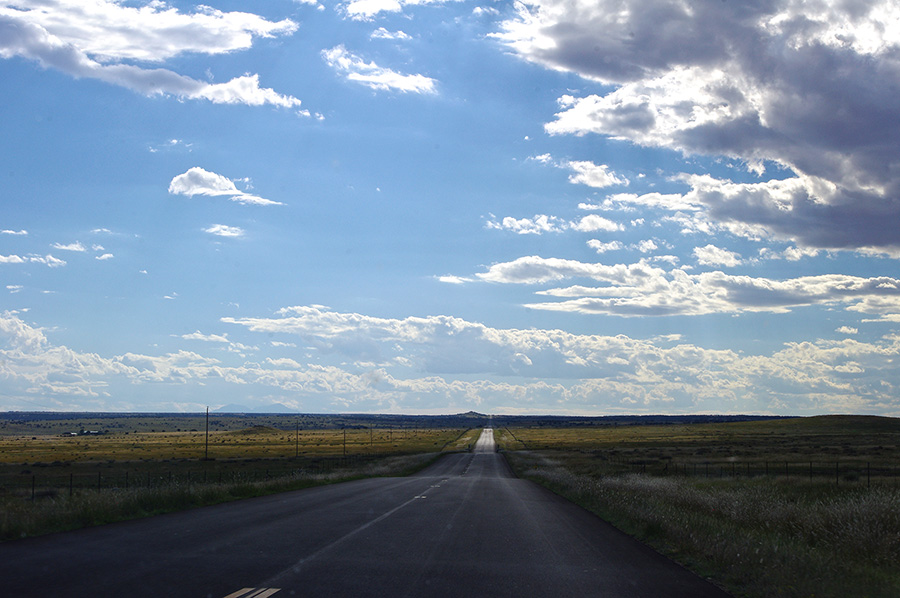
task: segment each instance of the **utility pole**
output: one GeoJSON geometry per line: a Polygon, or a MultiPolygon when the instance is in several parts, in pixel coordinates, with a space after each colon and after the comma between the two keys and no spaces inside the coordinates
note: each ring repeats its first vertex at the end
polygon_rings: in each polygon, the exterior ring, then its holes
{"type": "Polygon", "coordinates": [[[207,405],[206,412],[206,431],[205,438],[206,436],[205,443],[205,460],[209,459],[208,453],[209,449],[209,408],[207,405]]]}

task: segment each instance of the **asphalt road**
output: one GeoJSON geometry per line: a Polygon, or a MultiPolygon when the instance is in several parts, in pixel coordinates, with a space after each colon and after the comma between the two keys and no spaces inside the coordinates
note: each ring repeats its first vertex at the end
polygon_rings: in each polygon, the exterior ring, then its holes
{"type": "Polygon", "coordinates": [[[130,522],[0,544],[0,596],[132,597],[255,598],[298,596],[492,596],[528,597],[597,596],[612,598],[726,598],[727,594],[621,533],[589,513],[530,482],[513,477],[501,455],[495,453],[491,434],[483,433],[473,453],[449,455],[414,477],[370,479],[247,500],[130,522]]]}

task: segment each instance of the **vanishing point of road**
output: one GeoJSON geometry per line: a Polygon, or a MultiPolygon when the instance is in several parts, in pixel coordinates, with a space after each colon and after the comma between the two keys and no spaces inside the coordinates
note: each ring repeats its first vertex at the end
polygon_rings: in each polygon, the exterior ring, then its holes
{"type": "Polygon", "coordinates": [[[298,596],[485,597],[727,598],[728,594],[603,522],[592,514],[529,481],[515,478],[494,445],[492,430],[485,429],[471,453],[449,454],[415,476],[400,478],[375,478],[250,499],[133,521],[0,544],[0,592],[3,596],[254,598],[298,596]]]}

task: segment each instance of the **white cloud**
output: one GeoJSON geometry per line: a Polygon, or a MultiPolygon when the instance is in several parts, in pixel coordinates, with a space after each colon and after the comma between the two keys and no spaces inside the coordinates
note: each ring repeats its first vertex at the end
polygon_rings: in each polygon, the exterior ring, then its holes
{"type": "Polygon", "coordinates": [[[115,256],[111,253],[105,253],[95,257],[96,260],[104,261],[115,258],[113,257],[115,256]]]}
{"type": "Polygon", "coordinates": [[[620,185],[627,185],[628,181],[612,172],[607,165],[598,165],[588,161],[569,161],[564,165],[574,172],[569,178],[570,182],[576,184],[582,184],[593,187],[598,188],[620,185]]]}
{"type": "Polygon", "coordinates": [[[576,230],[582,232],[587,232],[604,231],[611,232],[623,230],[625,228],[620,224],[594,214],[590,214],[582,218],[576,223],[572,223],[571,227],[576,230]]]}
{"type": "Polygon", "coordinates": [[[221,175],[211,172],[199,167],[193,167],[184,173],[176,176],[171,181],[168,189],[169,193],[191,196],[197,195],[216,196],[228,196],[230,200],[245,204],[262,205],[285,205],[281,203],[253,195],[238,190],[233,181],[221,175]]]}
{"type": "Polygon", "coordinates": [[[6,285],[6,289],[12,294],[18,293],[25,288],[21,285],[6,285]]]}
{"type": "Polygon", "coordinates": [[[55,69],[77,78],[90,78],[125,87],[148,96],[167,94],[186,99],[205,99],[215,103],[270,104],[287,108],[300,106],[300,100],[259,86],[258,75],[249,74],[218,84],[199,81],[162,68],[146,68],[125,63],[131,61],[143,63],[164,61],[184,53],[220,54],[250,48],[255,37],[269,37],[292,34],[298,26],[288,19],[272,23],[254,14],[234,12],[226,13],[205,6],[190,14],[185,14],[160,2],[153,2],[140,8],[130,7],[108,0],[92,0],[81,2],[60,0],[39,1],[23,0],[0,7],[0,57],[7,58],[18,56],[39,62],[42,66],[55,69]]]}
{"type": "Polygon", "coordinates": [[[398,40],[406,41],[412,39],[412,37],[401,30],[395,31],[389,31],[383,27],[379,27],[369,36],[373,39],[398,40]]]}
{"type": "Polygon", "coordinates": [[[583,161],[567,160],[557,161],[548,153],[530,157],[530,160],[568,170],[572,172],[568,180],[574,184],[582,184],[596,188],[602,188],[619,185],[628,185],[629,181],[613,172],[606,164],[599,165],[589,161],[583,161]]]}
{"type": "Polygon", "coordinates": [[[204,229],[204,232],[222,237],[237,238],[244,236],[244,230],[238,227],[234,227],[220,224],[216,224],[204,229]]]}
{"type": "Polygon", "coordinates": [[[577,221],[567,221],[557,217],[540,214],[530,218],[517,219],[512,217],[505,217],[501,220],[488,220],[485,226],[489,229],[510,231],[519,234],[530,234],[539,235],[545,233],[559,233],[569,230],[575,230],[581,232],[607,231],[611,232],[623,230],[623,226],[608,219],[595,215],[588,215],[577,221]]]}
{"type": "MultiPolygon", "coordinates": [[[[529,308],[554,311],[633,316],[700,315],[719,313],[765,312],[784,313],[800,307],[817,305],[843,306],[847,311],[878,315],[882,321],[891,321],[900,311],[900,280],[887,277],[866,278],[839,274],[811,276],[782,280],[725,274],[719,271],[689,274],[683,269],[664,270],[644,259],[634,264],[594,264],[556,258],[529,256],[509,262],[494,264],[485,272],[476,275],[483,281],[507,284],[539,284],[556,283],[568,279],[585,279],[605,283],[605,286],[574,286],[541,290],[536,294],[565,299],[560,301],[526,304],[529,308]]],[[[728,255],[701,247],[700,254],[719,259],[730,259],[728,255]]]]}
{"type": "Polygon", "coordinates": [[[405,8],[409,6],[414,6],[436,4],[442,4],[449,1],[459,1],[457,0],[350,0],[344,4],[340,5],[341,11],[353,20],[368,21],[382,12],[401,12],[405,8]]]}
{"type": "Polygon", "coordinates": [[[23,229],[23,230],[16,231],[12,230],[4,230],[0,231],[0,234],[11,235],[16,235],[23,236],[28,235],[28,231],[23,229]]]}
{"type": "Polygon", "coordinates": [[[594,239],[587,241],[587,246],[594,250],[599,254],[606,253],[604,252],[622,250],[625,246],[619,241],[604,242],[594,239]]]}
{"type": "Polygon", "coordinates": [[[437,277],[438,281],[443,283],[459,285],[474,281],[473,279],[451,275],[444,275],[437,277]]]}
{"type": "Polygon", "coordinates": [[[541,234],[547,232],[561,232],[569,227],[569,223],[557,217],[545,215],[536,215],[532,218],[526,218],[518,219],[511,217],[504,217],[501,221],[491,220],[485,224],[488,229],[512,231],[518,234],[541,234]]]}
{"type": "Polygon", "coordinates": [[[59,243],[54,243],[50,246],[59,250],[77,252],[84,252],[87,250],[85,246],[77,241],[66,245],[59,243]]]}
{"type": "Polygon", "coordinates": [[[34,263],[43,264],[53,268],[65,266],[66,262],[51,255],[42,256],[33,254],[30,254],[24,257],[16,255],[7,255],[9,256],[0,255],[0,264],[17,264],[34,263]]]}
{"type": "Polygon", "coordinates": [[[854,327],[846,326],[841,326],[834,331],[840,334],[850,335],[854,335],[858,334],[858,329],[854,327]]]}
{"type": "Polygon", "coordinates": [[[348,51],[342,44],[331,49],[322,51],[322,55],[327,64],[350,81],[356,82],[379,91],[397,91],[407,93],[431,94],[436,92],[435,80],[419,74],[409,75],[402,74],[379,66],[373,62],[365,62],[363,58],[348,51]]]}
{"type": "Polygon", "coordinates": [[[697,247],[693,249],[693,254],[701,265],[734,267],[741,264],[740,254],[720,248],[710,244],[703,247],[697,247]]]}
{"type": "Polygon", "coordinates": [[[663,0],[530,0],[517,4],[517,15],[503,22],[496,36],[523,58],[549,68],[570,72],[611,85],[614,89],[603,94],[561,96],[559,114],[545,126],[550,134],[598,134],[643,146],[667,148],[687,154],[723,156],[744,162],[748,170],[761,175],[774,164],[794,173],[783,182],[743,185],[727,182],[691,181],[694,197],[634,196],[672,210],[702,209],[714,224],[796,242],[803,248],[843,249],[900,255],[900,230],[887,215],[896,212],[894,200],[900,189],[900,111],[893,85],[900,73],[900,38],[896,2],[880,0],[863,4],[785,0],[750,5],[730,3],[673,3],[663,0]]]}
{"type": "Polygon", "coordinates": [[[900,357],[900,337],[891,334],[870,344],[848,339],[791,343],[773,354],[745,355],[726,350],[711,350],[683,342],[677,335],[642,340],[625,336],[580,335],[558,330],[500,329],[446,316],[390,319],[330,311],[323,307],[301,306],[280,310],[271,318],[222,318],[224,323],[241,327],[249,333],[293,335],[312,351],[313,361],[333,354],[343,365],[308,363],[290,357],[266,358],[257,362],[233,361],[241,349],[232,349],[227,335],[193,332],[183,339],[204,342],[220,351],[221,360],[183,349],[157,356],[130,352],[110,357],[77,351],[52,343],[40,328],[27,324],[14,313],[0,314],[0,408],[21,408],[16,398],[38,396],[65,409],[109,410],[111,396],[143,397],[128,403],[132,410],[172,409],[171,390],[173,383],[195,397],[192,411],[230,395],[277,391],[318,403],[338,398],[346,410],[367,411],[430,409],[460,411],[478,406],[491,411],[545,413],[687,412],[778,413],[792,414],[841,412],[898,414],[896,388],[900,387],[900,374],[894,364],[900,357]],[[394,359],[402,352],[406,360],[394,359]]]}

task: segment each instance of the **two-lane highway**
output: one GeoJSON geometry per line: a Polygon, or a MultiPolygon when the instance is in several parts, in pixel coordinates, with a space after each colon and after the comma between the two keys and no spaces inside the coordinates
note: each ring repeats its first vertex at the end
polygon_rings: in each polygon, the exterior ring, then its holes
{"type": "Polygon", "coordinates": [[[495,452],[492,430],[484,430],[472,453],[448,455],[415,477],[364,480],[253,499],[120,524],[0,544],[0,594],[11,596],[168,596],[259,598],[289,596],[564,596],[725,598],[725,593],[621,533],[584,510],[530,482],[513,477],[503,457],[495,452]]]}

